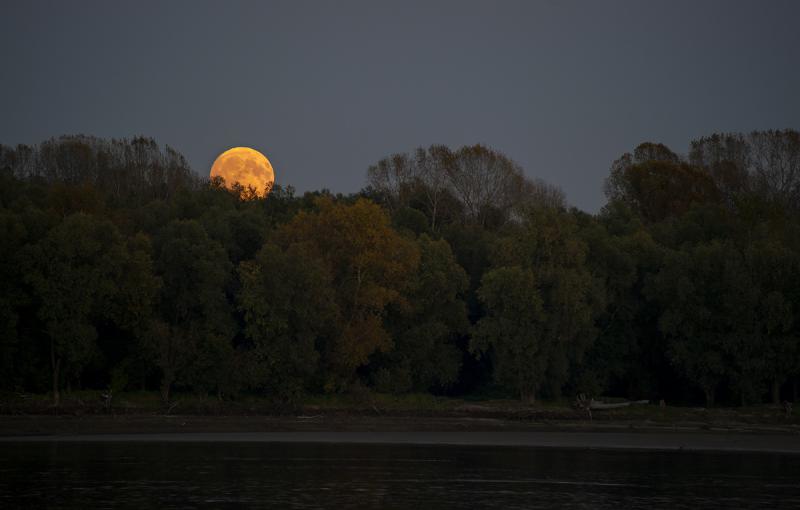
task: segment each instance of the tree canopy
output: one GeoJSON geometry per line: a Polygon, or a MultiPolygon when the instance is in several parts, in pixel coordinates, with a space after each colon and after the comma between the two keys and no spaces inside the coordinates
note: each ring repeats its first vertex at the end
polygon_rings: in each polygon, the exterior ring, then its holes
{"type": "Polygon", "coordinates": [[[569,207],[560,189],[534,177],[507,156],[483,144],[456,148],[434,145],[386,157],[368,169],[366,188],[349,195],[275,187],[267,199],[249,196],[195,176],[179,153],[148,138],[105,140],[84,136],[64,136],[34,146],[0,147],[0,390],[50,392],[56,403],[75,388],[158,390],[166,403],[187,392],[234,399],[253,393],[290,407],[309,393],[344,392],[367,386],[375,391],[506,395],[526,400],[570,398],[579,393],[707,405],[795,400],[800,379],[800,136],[793,129],[715,134],[692,141],[685,156],[653,141],[641,144],[612,163],[606,185],[608,204],[595,215],[569,207]]]}

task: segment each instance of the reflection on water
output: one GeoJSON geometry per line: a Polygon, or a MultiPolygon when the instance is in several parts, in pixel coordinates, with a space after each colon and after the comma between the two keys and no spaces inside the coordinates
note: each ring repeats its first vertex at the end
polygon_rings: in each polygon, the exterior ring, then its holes
{"type": "Polygon", "coordinates": [[[763,454],[615,451],[513,447],[418,446],[400,445],[225,443],[52,443],[0,443],[0,508],[32,507],[87,508],[131,507],[142,508],[190,508],[200,506],[236,508],[380,508],[420,510],[430,508],[655,508],[756,507],[765,508],[800,507],[800,456],[763,454]]]}

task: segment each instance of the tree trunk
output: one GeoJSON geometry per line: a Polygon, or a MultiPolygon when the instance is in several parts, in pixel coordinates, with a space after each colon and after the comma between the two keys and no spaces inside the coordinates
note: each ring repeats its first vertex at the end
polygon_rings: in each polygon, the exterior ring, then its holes
{"type": "Polygon", "coordinates": [[[56,360],[55,353],[54,342],[51,341],[51,363],[53,378],[53,397],[55,406],[60,406],[59,380],[60,362],[61,362],[60,358],[56,360]]]}
{"type": "Polygon", "coordinates": [[[53,391],[54,405],[59,407],[60,403],[59,378],[60,374],[60,364],[61,360],[59,359],[55,361],[53,372],[53,391]]]}
{"type": "Polygon", "coordinates": [[[165,404],[169,402],[170,391],[173,377],[170,375],[164,374],[161,385],[161,394],[162,400],[165,404]]]}
{"type": "Polygon", "coordinates": [[[435,232],[436,226],[437,207],[438,201],[434,200],[432,206],[431,222],[430,229],[431,227],[431,232],[435,232]]]}
{"type": "Polygon", "coordinates": [[[776,378],[772,384],[772,398],[773,404],[779,405],[781,401],[780,398],[780,394],[781,384],[776,378]]]}
{"type": "Polygon", "coordinates": [[[711,387],[704,387],[704,390],[706,402],[706,407],[709,408],[714,407],[715,389],[712,385],[711,387]]]}
{"type": "Polygon", "coordinates": [[[535,404],[536,400],[535,394],[535,390],[530,390],[532,391],[525,391],[521,392],[521,400],[526,404],[531,406],[535,404]]]}

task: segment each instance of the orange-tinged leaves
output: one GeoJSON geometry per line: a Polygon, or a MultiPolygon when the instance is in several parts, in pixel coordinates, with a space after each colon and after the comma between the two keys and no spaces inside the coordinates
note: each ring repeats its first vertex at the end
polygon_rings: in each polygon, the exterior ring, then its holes
{"type": "Polygon", "coordinates": [[[403,294],[419,264],[419,250],[414,242],[401,236],[391,228],[388,216],[378,205],[362,199],[353,204],[334,203],[330,198],[319,198],[316,204],[319,212],[302,212],[281,229],[277,239],[286,247],[301,244],[315,257],[322,261],[331,275],[337,303],[341,312],[336,329],[337,335],[329,349],[328,367],[334,375],[346,382],[354,373],[355,369],[364,364],[372,353],[391,349],[391,338],[384,328],[383,317],[388,304],[404,305],[403,294]]]}

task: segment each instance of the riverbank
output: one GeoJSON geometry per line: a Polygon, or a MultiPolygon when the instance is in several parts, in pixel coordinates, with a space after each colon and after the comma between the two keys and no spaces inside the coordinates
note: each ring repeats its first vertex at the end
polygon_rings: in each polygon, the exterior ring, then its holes
{"type": "Polygon", "coordinates": [[[329,432],[553,432],[698,433],[782,435],[800,437],[800,418],[794,415],[786,416],[782,409],[771,406],[709,409],[652,405],[637,405],[623,408],[593,411],[591,419],[586,412],[561,403],[541,403],[532,407],[513,400],[468,400],[416,395],[393,396],[377,394],[310,397],[294,408],[284,409],[262,399],[252,398],[230,401],[190,396],[179,397],[168,406],[162,405],[154,393],[116,395],[110,402],[102,400],[98,392],[85,392],[66,399],[56,408],[43,396],[11,396],[0,400],[0,436],[66,436],[104,434],[236,433],[329,432]]]}
{"type": "Polygon", "coordinates": [[[740,452],[745,453],[771,453],[800,455],[800,436],[783,434],[754,434],[732,433],[719,434],[696,432],[662,432],[639,433],[631,432],[527,431],[479,432],[452,431],[344,432],[319,432],[298,432],[151,433],[121,434],[89,434],[0,437],[0,442],[64,442],[187,443],[293,443],[344,444],[424,445],[523,447],[631,450],[740,452]]]}
{"type": "Polygon", "coordinates": [[[365,416],[342,414],[328,414],[285,416],[214,416],[180,415],[110,415],[0,415],[0,436],[69,436],[115,434],[232,433],[341,432],[378,432],[382,433],[405,432],[500,432],[509,433],[550,432],[611,433],[662,433],[745,434],[794,436],[800,441],[800,426],[793,424],[759,424],[730,421],[713,423],[688,421],[678,421],[670,423],[647,420],[527,420],[463,416],[457,417],[435,416],[365,416]]]}

